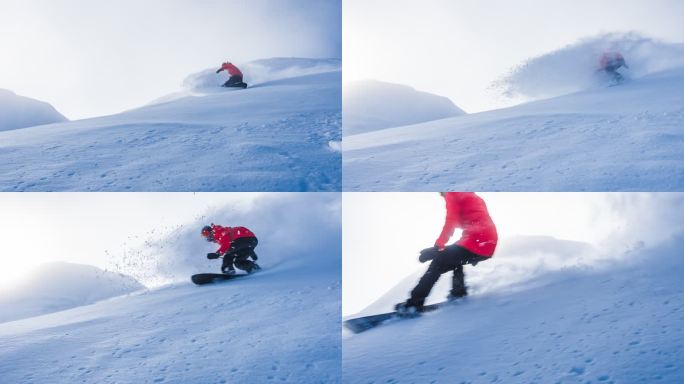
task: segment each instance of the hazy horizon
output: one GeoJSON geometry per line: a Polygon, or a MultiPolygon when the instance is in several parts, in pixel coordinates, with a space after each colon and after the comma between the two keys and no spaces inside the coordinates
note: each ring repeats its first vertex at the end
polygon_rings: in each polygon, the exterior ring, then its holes
{"type": "Polygon", "coordinates": [[[273,0],[231,1],[153,0],[142,2],[123,0],[115,2],[80,0],[0,0],[0,52],[11,59],[0,62],[0,87],[21,95],[50,103],[60,112],[72,120],[111,114],[138,107],[167,94],[178,91],[185,77],[195,72],[220,65],[226,59],[238,64],[257,59],[278,57],[341,58],[341,1],[289,0],[273,0]]]}

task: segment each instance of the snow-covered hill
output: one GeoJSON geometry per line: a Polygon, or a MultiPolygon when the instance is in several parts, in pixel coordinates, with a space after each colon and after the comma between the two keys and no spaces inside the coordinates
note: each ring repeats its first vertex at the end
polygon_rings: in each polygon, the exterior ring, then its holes
{"type": "Polygon", "coordinates": [[[143,289],[145,288],[133,278],[120,274],[102,270],[92,266],[58,262],[50,262],[42,265],[35,270],[27,281],[11,290],[3,291],[0,300],[0,323],[12,320],[36,316],[79,306],[87,305],[105,299],[122,295],[143,289]]]}
{"type": "Polygon", "coordinates": [[[67,121],[67,119],[48,103],[30,98],[17,95],[11,91],[0,88],[0,131],[10,130],[27,127],[67,121]]]}
{"type": "Polygon", "coordinates": [[[533,59],[513,71],[496,85],[505,93],[528,102],[511,107],[344,137],[344,190],[427,191],[443,190],[570,191],[665,191],[680,190],[684,184],[684,95],[684,46],[659,42],[633,37],[591,39],[533,59]],[[596,68],[602,50],[616,50],[624,53],[630,69],[620,69],[628,79],[622,85],[609,87],[596,68]]]}
{"type": "MultiPolygon", "coordinates": [[[[163,277],[175,277],[175,283],[89,305],[37,317],[0,324],[0,374],[4,383],[20,383],[340,383],[341,376],[340,306],[341,302],[340,263],[340,194],[315,193],[259,198],[254,207],[224,207],[215,210],[211,216],[216,222],[245,224],[255,231],[260,241],[257,251],[263,272],[220,284],[197,287],[190,283],[184,267],[204,271],[218,271],[221,261],[208,261],[204,255],[216,248],[198,237],[198,230],[207,218],[194,222],[158,239],[156,243],[146,242],[138,252],[126,251],[142,259],[136,266],[140,274],[149,278],[155,271],[163,277]]],[[[123,257],[120,262],[132,268],[132,261],[123,257]]]]}
{"type": "MultiPolygon", "coordinates": [[[[343,356],[343,382],[348,383],[629,383],[649,382],[678,383],[684,379],[681,363],[684,352],[684,290],[680,282],[684,267],[681,251],[682,236],[655,248],[635,250],[627,262],[613,262],[558,270],[515,285],[516,289],[476,290],[498,281],[497,273],[475,283],[476,292],[464,302],[427,314],[420,318],[390,323],[358,335],[345,334],[343,356]]],[[[383,299],[401,301],[417,280],[408,277],[383,299]]],[[[433,290],[433,296],[446,295],[445,287],[433,290]]],[[[496,258],[473,268],[478,269],[488,263],[499,263],[496,258]]]]}
{"type": "Polygon", "coordinates": [[[661,72],[632,80],[621,86],[596,89],[520,105],[514,107],[346,137],[344,143],[344,190],[393,190],[418,191],[451,190],[572,191],[579,190],[602,191],[629,190],[660,191],[680,190],[684,184],[684,162],[681,157],[684,147],[684,94],[681,90],[684,80],[684,68],[661,72]]]}
{"type": "Polygon", "coordinates": [[[461,115],[465,113],[448,98],[418,91],[408,86],[371,80],[347,83],[343,89],[343,111],[344,119],[343,130],[345,136],[368,132],[391,127],[413,124],[461,115]]]}
{"type": "Polygon", "coordinates": [[[203,72],[186,81],[187,92],[177,95],[171,95],[141,108],[110,116],[12,131],[0,132],[0,191],[136,191],[312,191],[339,190],[341,186],[341,155],[339,151],[341,136],[341,69],[340,60],[324,60],[270,59],[245,65],[264,81],[256,84],[245,71],[250,87],[244,90],[234,90],[215,87],[208,93],[206,84],[224,79],[214,73],[203,72]]]}

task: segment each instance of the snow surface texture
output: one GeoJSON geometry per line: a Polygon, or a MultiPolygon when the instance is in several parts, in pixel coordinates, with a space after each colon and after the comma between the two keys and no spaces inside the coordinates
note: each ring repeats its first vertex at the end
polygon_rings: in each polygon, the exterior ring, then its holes
{"type": "MultiPolygon", "coordinates": [[[[519,383],[678,383],[683,381],[682,356],[684,349],[684,287],[680,284],[684,261],[681,257],[681,244],[684,238],[680,237],[657,247],[634,250],[628,263],[602,263],[563,269],[543,274],[505,289],[479,290],[501,278],[495,272],[501,268],[515,271],[516,263],[500,255],[475,267],[466,267],[467,280],[475,293],[463,302],[414,319],[391,322],[359,335],[353,335],[345,331],[343,357],[343,382],[348,383],[519,383]],[[480,281],[471,280],[468,274],[485,267],[493,274],[480,281]]],[[[555,258],[573,250],[580,253],[595,252],[590,246],[547,239],[536,239],[550,246],[535,250],[555,258]],[[555,256],[553,249],[561,249],[555,256]]],[[[419,276],[408,277],[375,304],[376,309],[404,300],[419,276]]],[[[433,290],[433,301],[441,301],[447,292],[449,279],[442,277],[440,285],[433,290]]],[[[513,246],[508,256],[525,249],[513,246]]],[[[528,270],[529,265],[522,264],[519,269],[528,270]]]]}
{"type": "Polygon", "coordinates": [[[86,305],[105,299],[123,295],[145,288],[133,278],[117,273],[102,270],[92,266],[58,262],[43,264],[33,273],[29,280],[17,287],[2,293],[0,300],[0,323],[12,320],[31,317],[75,307],[86,305]]]}
{"type": "MultiPolygon", "coordinates": [[[[251,208],[217,209],[213,218],[217,223],[251,225],[260,240],[257,251],[263,272],[220,284],[198,287],[191,284],[187,275],[182,282],[44,316],[0,324],[0,374],[6,383],[337,383],[341,380],[340,300],[341,296],[340,194],[320,193],[267,197],[251,208]]],[[[172,265],[183,266],[193,257],[197,269],[205,272],[218,270],[220,261],[206,261],[205,254],[215,248],[198,237],[201,220],[157,241],[164,244],[164,258],[169,259],[160,269],[167,276],[172,265]]],[[[154,263],[142,266],[155,268],[154,263]]]]}
{"type": "Polygon", "coordinates": [[[26,97],[20,96],[8,90],[0,89],[0,131],[12,130],[15,129],[40,125],[67,121],[67,119],[48,103],[26,97]]]}
{"type": "Polygon", "coordinates": [[[523,104],[513,107],[345,137],[343,148],[344,190],[389,191],[479,190],[536,191],[627,191],[631,190],[658,191],[681,190],[684,185],[684,100],[684,62],[680,56],[680,46],[634,41],[634,52],[622,48],[631,69],[624,72],[630,78],[620,86],[610,87],[598,76],[593,80],[601,84],[586,88],[574,70],[565,71],[565,65],[572,67],[593,78],[596,66],[558,59],[586,55],[594,58],[595,42],[590,41],[532,60],[508,78],[510,93],[530,96],[555,95],[574,91],[567,86],[578,82],[579,92],[523,104]]]}
{"type": "Polygon", "coordinates": [[[373,131],[380,129],[412,124],[461,115],[465,113],[448,98],[418,91],[408,86],[369,80],[347,83],[343,88],[343,114],[344,118],[343,131],[345,136],[373,131]]]}
{"type": "Polygon", "coordinates": [[[209,70],[186,79],[187,92],[166,97],[150,105],[116,115],[5,132],[0,132],[0,190],[9,191],[333,191],[341,189],[341,66],[339,60],[287,59],[258,60],[245,65],[245,79],[251,86],[244,90],[218,88],[228,77],[223,78],[209,70]]]}

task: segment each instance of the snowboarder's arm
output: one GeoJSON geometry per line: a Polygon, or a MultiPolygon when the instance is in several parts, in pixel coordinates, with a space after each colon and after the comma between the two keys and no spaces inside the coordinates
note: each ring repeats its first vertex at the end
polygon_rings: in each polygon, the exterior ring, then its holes
{"type": "Polygon", "coordinates": [[[216,71],[217,74],[226,69],[222,67],[220,68],[216,71]]]}
{"type": "Polygon", "coordinates": [[[227,236],[225,237],[224,237],[222,243],[221,241],[219,249],[216,252],[217,254],[222,255],[226,253],[231,247],[231,241],[227,236]]]}
{"type": "Polygon", "coordinates": [[[459,218],[459,209],[458,204],[451,201],[452,200],[447,200],[447,213],[444,226],[440,235],[436,241],[435,246],[440,250],[444,249],[446,242],[450,239],[454,232],[456,228],[460,225],[459,218]]]}
{"type": "Polygon", "coordinates": [[[438,251],[436,247],[429,247],[431,248],[427,248],[420,251],[419,262],[423,263],[430,260],[434,259],[435,256],[438,251]]]}

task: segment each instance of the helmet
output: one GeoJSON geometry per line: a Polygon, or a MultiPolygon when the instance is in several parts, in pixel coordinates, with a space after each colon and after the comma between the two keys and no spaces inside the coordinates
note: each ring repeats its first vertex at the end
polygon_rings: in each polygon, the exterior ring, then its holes
{"type": "Polygon", "coordinates": [[[205,238],[208,242],[212,242],[214,240],[214,236],[212,227],[207,225],[203,227],[201,231],[201,236],[205,238]]]}

